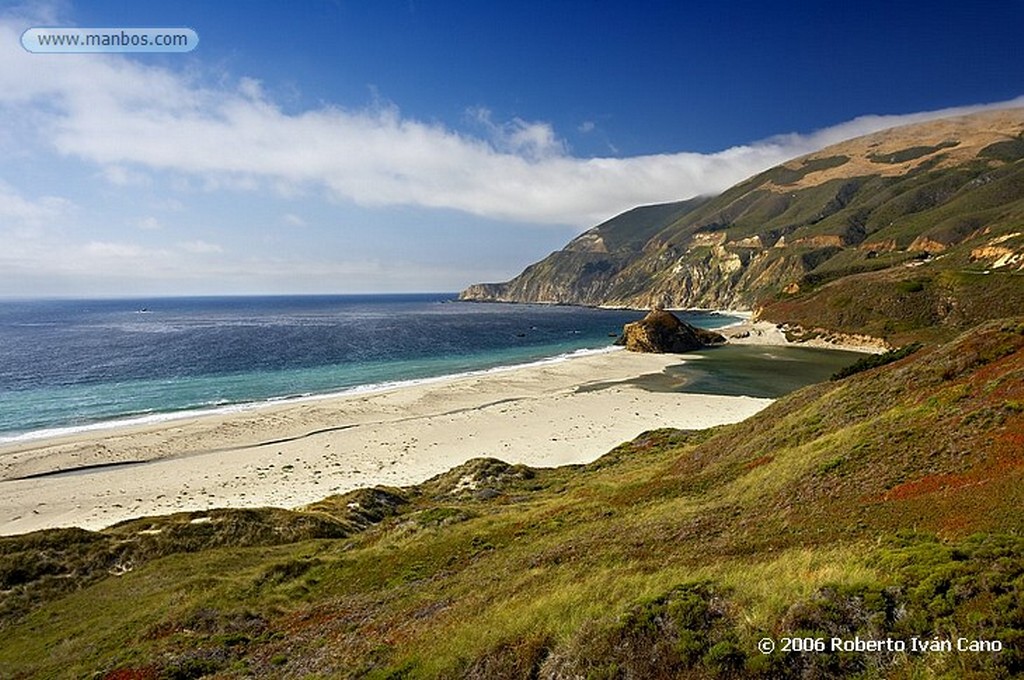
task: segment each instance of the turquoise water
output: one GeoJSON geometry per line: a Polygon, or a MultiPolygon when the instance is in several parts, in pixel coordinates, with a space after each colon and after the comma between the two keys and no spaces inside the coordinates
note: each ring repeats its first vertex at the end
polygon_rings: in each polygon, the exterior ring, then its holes
{"type": "Polygon", "coordinates": [[[834,350],[784,346],[729,345],[686,354],[686,363],[668,368],[663,382],[664,388],[682,392],[776,398],[810,384],[828,380],[832,374],[863,357],[862,353],[834,350]]]}
{"type": "MultiPolygon", "coordinates": [[[[127,419],[160,419],[187,411],[217,409],[523,364],[578,352],[607,350],[624,324],[642,317],[640,312],[537,305],[509,305],[453,302],[451,294],[385,296],[326,296],[24,301],[0,303],[0,440],[94,426],[127,419]]],[[[685,315],[690,322],[710,329],[736,321],[732,316],[694,313],[685,315]]]]}

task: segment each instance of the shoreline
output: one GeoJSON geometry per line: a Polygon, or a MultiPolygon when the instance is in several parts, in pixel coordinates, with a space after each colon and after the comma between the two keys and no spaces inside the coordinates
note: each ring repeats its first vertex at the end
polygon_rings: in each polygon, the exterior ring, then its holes
{"type": "Polygon", "coordinates": [[[265,403],[228,412],[194,414],[161,422],[141,423],[0,444],[0,536],[64,526],[98,529],[129,518],[219,507],[299,507],[353,489],[377,485],[404,486],[415,484],[481,455],[543,468],[589,462],[646,430],[667,427],[698,429],[743,420],[771,403],[771,399],[647,391],[628,382],[686,360],[678,355],[637,354],[623,351],[598,352],[386,387],[376,390],[265,403]]]}
{"type": "MultiPolygon", "coordinates": [[[[174,422],[200,416],[231,413],[263,408],[269,405],[299,403],[365,393],[373,393],[398,387],[411,386],[518,369],[568,360],[581,356],[617,351],[623,348],[615,346],[594,347],[565,351],[555,355],[451,373],[404,380],[386,380],[379,382],[337,388],[326,391],[267,397],[254,401],[243,401],[196,405],[173,410],[128,413],[77,425],[53,425],[25,431],[0,432],[0,451],[10,445],[93,432],[99,433],[131,426],[174,422]]],[[[686,311],[737,318],[737,320],[714,330],[730,329],[749,321],[750,312],[726,310],[706,310],[693,308],[674,312],[686,311]]],[[[550,304],[546,303],[497,303],[502,304],[550,304]]]]}
{"type": "MultiPolygon", "coordinates": [[[[715,330],[725,336],[729,344],[800,347],[877,354],[892,349],[883,340],[868,336],[857,336],[835,333],[823,333],[807,340],[791,341],[786,334],[790,327],[763,320],[754,320],[752,315],[745,320],[715,330]]],[[[738,316],[739,312],[729,312],[738,316]]]]}
{"type": "Polygon", "coordinates": [[[281,405],[289,405],[380,392],[398,388],[411,387],[526,368],[551,364],[580,357],[619,351],[624,348],[612,346],[603,348],[581,349],[530,361],[428,377],[363,384],[319,393],[309,393],[290,396],[277,396],[254,401],[245,401],[167,411],[157,411],[145,414],[126,415],[79,425],[50,427],[11,434],[0,434],[0,455],[7,446],[15,447],[35,441],[55,439],[89,433],[101,434],[104,430],[116,430],[128,427],[167,424],[192,418],[237,413],[281,405]]]}
{"type": "MultiPolygon", "coordinates": [[[[552,356],[522,362],[420,378],[357,385],[326,391],[265,398],[255,401],[230,402],[222,404],[200,405],[174,410],[127,414],[77,425],[51,426],[27,431],[0,433],[0,456],[5,448],[31,442],[77,435],[81,433],[97,433],[140,425],[171,423],[196,417],[243,412],[279,404],[293,404],[365,393],[370,394],[399,387],[412,386],[505,371],[568,360],[578,357],[620,350],[620,347],[609,347],[577,349],[552,356]]],[[[671,313],[690,312],[736,318],[734,322],[711,329],[723,334],[730,344],[805,347],[871,353],[880,353],[892,348],[879,339],[866,336],[826,335],[800,341],[789,340],[785,333],[786,328],[767,321],[755,320],[752,310],[689,308],[671,308],[671,313]]],[[[644,309],[612,306],[599,306],[594,309],[632,310],[642,314],[644,309]]],[[[536,302],[532,303],[501,302],[497,304],[525,304],[558,305],[563,303],[536,302]]],[[[469,300],[469,302],[492,303],[488,301],[469,300]]]]}

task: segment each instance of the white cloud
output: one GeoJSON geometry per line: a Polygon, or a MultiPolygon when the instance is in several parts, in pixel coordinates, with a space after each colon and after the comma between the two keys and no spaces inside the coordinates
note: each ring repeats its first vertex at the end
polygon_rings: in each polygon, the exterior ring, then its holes
{"type": "Polygon", "coordinates": [[[283,215],[282,220],[286,225],[294,227],[303,227],[307,226],[307,222],[301,217],[291,213],[283,215]]]}
{"type": "Polygon", "coordinates": [[[497,152],[525,158],[536,161],[566,155],[567,149],[565,142],[559,139],[549,123],[529,122],[517,117],[508,122],[500,123],[494,122],[492,112],[485,107],[475,107],[467,111],[468,118],[485,131],[493,147],[497,152]]]}
{"type": "Polygon", "coordinates": [[[596,124],[592,121],[583,121],[577,128],[578,132],[586,134],[592,132],[596,129],[596,124]]]}
{"type": "Polygon", "coordinates": [[[264,97],[264,93],[261,81],[247,77],[242,77],[239,82],[238,91],[244,96],[249,99],[255,100],[259,100],[264,97]]]}
{"type": "Polygon", "coordinates": [[[185,252],[193,254],[206,254],[223,253],[223,248],[219,245],[200,240],[193,240],[179,243],[178,247],[185,252]]]}
{"type": "Polygon", "coordinates": [[[4,277],[0,277],[0,294],[5,294],[20,281],[32,282],[31,290],[47,290],[45,280],[51,278],[79,281],[76,291],[80,292],[84,281],[88,282],[86,289],[94,293],[97,281],[114,281],[126,285],[132,282],[159,281],[179,281],[198,278],[203,279],[216,273],[216,269],[197,267],[195,258],[190,258],[185,249],[175,250],[146,246],[135,242],[116,240],[94,240],[80,244],[53,239],[52,234],[33,239],[20,239],[14,252],[0,254],[0,266],[4,267],[4,277]]]}
{"type": "Polygon", "coordinates": [[[183,212],[186,208],[185,204],[180,200],[172,198],[163,198],[153,203],[152,206],[155,209],[168,212],[183,212]]]}
{"type": "Polygon", "coordinates": [[[157,231],[162,229],[162,225],[156,217],[150,216],[140,219],[135,225],[140,229],[146,231],[157,231]]]}
{"type": "MultiPolygon", "coordinates": [[[[379,104],[359,111],[326,106],[294,113],[285,112],[267,96],[258,80],[247,76],[217,85],[202,84],[197,78],[114,55],[32,55],[19,48],[20,23],[0,20],[0,114],[32,120],[56,152],[96,164],[111,182],[120,185],[139,181],[155,171],[168,171],[175,186],[247,192],[261,190],[326,192],[332,199],[368,206],[400,205],[452,209],[499,220],[587,226],[638,204],[675,200],[720,190],[775,164],[845,138],[895,125],[976,110],[970,107],[900,116],[867,116],[808,134],[789,134],[708,154],[681,152],[623,158],[576,158],[549,123],[523,120],[496,121],[485,107],[468,112],[480,134],[476,136],[403,116],[397,107],[379,104]]],[[[1024,105],[1024,98],[1003,104],[1024,105]]]]}
{"type": "Polygon", "coordinates": [[[14,188],[0,179],[0,218],[9,224],[26,225],[36,225],[52,221],[68,213],[75,206],[71,202],[64,198],[53,196],[43,196],[33,200],[24,197],[14,188]]]}
{"type": "Polygon", "coordinates": [[[118,242],[110,242],[94,241],[86,244],[83,248],[84,254],[91,257],[105,259],[128,259],[135,260],[148,254],[145,249],[135,244],[118,242]]]}
{"type": "Polygon", "coordinates": [[[135,170],[119,165],[108,165],[102,169],[102,175],[108,182],[116,186],[122,187],[139,186],[149,186],[152,182],[151,177],[146,173],[135,170]]]}

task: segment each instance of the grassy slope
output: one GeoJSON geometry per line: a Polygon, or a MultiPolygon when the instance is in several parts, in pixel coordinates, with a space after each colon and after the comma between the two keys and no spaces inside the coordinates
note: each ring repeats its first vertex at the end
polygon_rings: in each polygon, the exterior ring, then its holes
{"type": "Polygon", "coordinates": [[[5,677],[78,677],[110,671],[109,677],[361,677],[731,677],[827,677],[837,674],[916,678],[920,672],[992,678],[1024,671],[1024,479],[1024,320],[991,324],[888,365],[798,391],[746,422],[705,432],[656,431],[624,444],[589,466],[538,470],[477,460],[413,489],[365,491],[326,500],[304,512],[264,511],[204,513],[134,521],[101,533],[55,531],[0,540],[0,575],[5,590],[0,672],[5,677]],[[818,636],[969,636],[1002,639],[1009,649],[1000,655],[758,654],[756,640],[790,633],[818,636]]]}
{"type": "MultiPolygon", "coordinates": [[[[763,188],[782,168],[775,168],[733,188],[657,234],[643,255],[622,268],[607,291],[614,302],[647,300],[652,290],[678,296],[680,287],[691,286],[676,271],[677,262],[699,266],[711,254],[685,245],[697,234],[719,234],[731,244],[756,235],[766,246],[759,250],[727,245],[725,250],[744,259],[743,269],[727,275],[710,268],[706,274],[716,285],[692,289],[698,305],[708,302],[700,296],[754,306],[767,306],[774,319],[791,322],[814,319],[822,326],[833,319],[814,316],[822,309],[811,299],[821,285],[837,280],[845,298],[865,283],[857,275],[876,272],[871,281],[914,278],[906,266],[923,253],[909,247],[920,237],[948,246],[948,253],[927,263],[934,276],[986,270],[987,262],[971,262],[970,251],[1004,234],[1020,232],[1024,226],[1024,158],[1003,164],[980,160],[955,168],[929,169],[928,165],[899,177],[863,176],[844,178],[783,195],[763,188]],[[805,304],[809,311],[789,319],[784,312],[805,304]],[[830,237],[842,240],[842,247],[814,241],[830,237]],[[794,282],[802,289],[797,296],[782,291],[794,282]],[[782,236],[786,238],[786,248],[772,247],[782,236]],[[794,303],[772,310],[774,301],[794,303]]],[[[889,310],[875,310],[865,305],[883,338],[889,310]]],[[[1012,292],[1016,300],[1024,299],[1024,278],[1015,270],[1012,292]]],[[[969,323],[997,317],[982,307],[969,323]]],[[[954,287],[945,291],[954,302],[961,289],[954,287]]],[[[929,325],[902,318],[917,330],[929,325]]],[[[931,307],[933,314],[944,319],[944,308],[931,307]]]]}
{"type": "Polygon", "coordinates": [[[920,267],[854,275],[825,285],[799,297],[766,302],[760,313],[762,318],[776,322],[798,325],[805,329],[825,329],[829,332],[861,334],[882,338],[897,346],[920,339],[935,341],[945,340],[986,318],[998,318],[1017,313],[1024,299],[1024,273],[993,271],[987,274],[979,271],[942,269],[925,264],[920,267]]]}
{"type": "Polygon", "coordinates": [[[921,333],[942,341],[982,321],[1017,313],[1024,298],[1024,274],[1019,260],[993,269],[998,257],[972,255],[996,243],[1021,256],[1024,237],[1024,133],[984,146],[971,146],[972,135],[991,124],[984,113],[955,133],[965,141],[936,134],[933,122],[902,129],[901,146],[886,141],[889,131],[850,141],[763,172],[710,199],[692,205],[673,220],[665,221],[668,211],[650,213],[631,211],[596,228],[608,243],[629,242],[630,246],[611,255],[563,250],[530,267],[516,279],[469,295],[489,299],[555,301],[577,304],[647,307],[656,302],[668,306],[754,308],[769,320],[838,332],[876,335],[895,345],[921,333]],[[914,162],[896,174],[887,172],[893,163],[914,162]],[[991,268],[993,281],[976,280],[991,268]],[[880,144],[886,147],[884,155],[869,151],[880,144]],[[821,171],[830,178],[810,182],[821,171]]]}

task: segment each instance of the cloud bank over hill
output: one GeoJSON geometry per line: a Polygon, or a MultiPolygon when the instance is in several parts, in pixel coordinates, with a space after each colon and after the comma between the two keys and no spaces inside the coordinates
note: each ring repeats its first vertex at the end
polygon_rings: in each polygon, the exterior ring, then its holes
{"type": "Polygon", "coordinates": [[[452,291],[478,280],[504,280],[587,228],[635,206],[717,193],[761,170],[844,139],[894,125],[1000,106],[1024,105],[1024,99],[894,116],[861,116],[836,125],[745,142],[741,132],[724,137],[744,142],[706,153],[646,144],[660,153],[621,154],[588,104],[556,123],[564,108],[519,115],[494,113],[509,106],[496,89],[481,93],[460,81],[448,82],[441,98],[448,119],[432,117],[433,107],[405,93],[396,101],[375,89],[317,88],[319,72],[288,71],[288,83],[256,53],[225,59],[223,49],[172,55],[32,54],[20,47],[21,32],[32,26],[72,26],[73,5],[36,3],[0,13],[0,287],[0,296],[77,295],[452,291]],[[580,152],[573,143],[608,150],[604,158],[580,152]],[[605,138],[590,145],[580,134],[605,138]]]}
{"type": "Polygon", "coordinates": [[[636,205],[718,192],[760,170],[843,139],[896,125],[995,107],[1024,104],[1024,100],[895,116],[865,116],[808,134],[786,134],[708,154],[680,152],[622,158],[577,158],[548,122],[523,120],[495,121],[485,108],[468,110],[475,134],[405,116],[394,103],[377,103],[358,109],[330,105],[289,113],[265,93],[258,80],[246,75],[212,83],[210,75],[144,65],[121,56],[29,54],[19,47],[19,30],[10,18],[0,25],[0,107],[41,144],[66,156],[98,165],[113,182],[155,171],[171,171],[210,189],[228,187],[257,190],[322,191],[332,199],[370,207],[400,205],[457,210],[493,219],[584,226],[636,205]]]}

